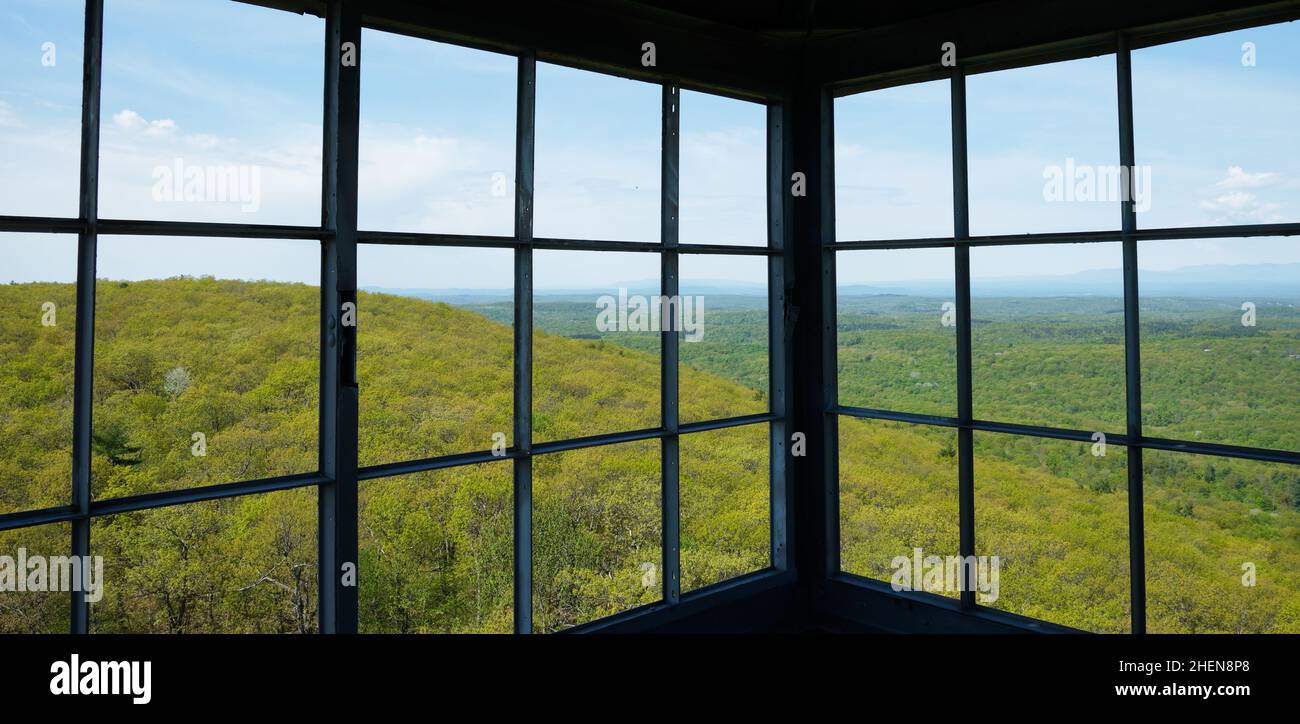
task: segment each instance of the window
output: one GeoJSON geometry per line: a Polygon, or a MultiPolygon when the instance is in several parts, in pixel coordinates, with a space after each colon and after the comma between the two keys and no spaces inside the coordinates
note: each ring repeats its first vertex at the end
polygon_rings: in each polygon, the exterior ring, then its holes
{"type": "Polygon", "coordinates": [[[680,291],[683,325],[679,332],[680,367],[679,372],[681,418],[683,422],[694,422],[768,412],[769,364],[768,260],[761,256],[726,256],[683,254],[680,258],[680,291]],[[720,384],[720,378],[731,384],[720,384]]]}
{"type": "Polygon", "coordinates": [[[956,306],[952,278],[953,252],[949,249],[879,250],[837,253],[837,333],[840,405],[948,416],[955,414],[956,306]]]}
{"type": "Polygon", "coordinates": [[[72,451],[74,354],[76,321],[76,239],[57,235],[0,234],[0,251],[6,262],[0,274],[0,447],[0,476],[11,482],[0,487],[0,514],[66,505],[71,499],[71,455],[72,451]]]}
{"type": "Polygon", "coordinates": [[[680,125],[680,241],[690,243],[765,246],[768,238],[766,204],[766,157],[767,109],[762,105],[684,90],[681,94],[680,125]]]}
{"type": "Polygon", "coordinates": [[[7,69],[0,83],[0,183],[5,191],[0,196],[0,214],[76,217],[78,209],[82,48],[84,33],[84,10],[82,0],[16,0],[6,3],[0,25],[0,63],[7,69]]]}
{"type": "Polygon", "coordinates": [[[360,462],[365,466],[507,447],[512,438],[513,348],[513,254],[505,249],[366,245],[358,249],[358,270],[361,293],[358,302],[358,374],[363,393],[360,402],[360,462]]]}
{"type": "Polygon", "coordinates": [[[951,122],[950,87],[943,81],[900,86],[835,99],[835,224],[837,240],[947,237],[953,234],[951,122]]]}
{"type": "Polygon", "coordinates": [[[1146,37],[1120,38],[1117,54],[986,72],[983,58],[953,72],[953,79],[837,98],[835,289],[837,377],[838,545],[840,569],[867,587],[895,582],[892,558],[923,547],[914,570],[954,553],[982,567],[999,559],[996,581],[978,577],[956,593],[962,610],[999,611],[1074,629],[1102,632],[1294,632],[1300,595],[1297,566],[1295,391],[1300,381],[1299,252],[1290,210],[1295,139],[1279,125],[1295,104],[1292,26],[1256,28],[1130,51],[1146,37]],[[897,99],[963,100],[952,111],[968,128],[953,138],[952,158],[968,162],[969,179],[955,178],[951,189],[969,200],[968,215],[957,204],[948,233],[921,226],[925,214],[862,213],[861,178],[908,178],[915,160],[892,150],[900,145],[942,157],[945,127],[897,99]],[[1128,131],[1134,131],[1136,166],[1123,169],[1120,150],[1128,131]],[[1132,80],[1132,107],[1120,106],[1118,89],[1132,80]],[[1260,109],[1245,120],[1221,109],[1260,109]]]}
{"type": "Polygon", "coordinates": [[[536,584],[534,591],[534,629],[539,632],[558,631],[661,599],[663,576],[659,448],[651,442],[635,442],[539,456],[534,461],[533,543],[536,584]]]}
{"type": "Polygon", "coordinates": [[[507,633],[513,630],[513,520],[511,467],[506,463],[491,463],[364,482],[360,492],[360,630],[367,633],[507,633]]]}
{"type": "Polygon", "coordinates": [[[1121,185],[1116,117],[1115,57],[1105,56],[975,75],[967,79],[967,125],[968,129],[970,230],[975,235],[1086,231],[1116,228],[1119,222],[1121,185]]]}
{"type": "Polygon", "coordinates": [[[688,434],[681,438],[681,521],[682,591],[687,592],[770,566],[770,497],[769,430],[767,425],[751,425],[688,434]]]}
{"type": "Polygon", "coordinates": [[[1300,218],[1300,142],[1292,131],[1292,120],[1300,110],[1300,100],[1294,92],[1300,73],[1295,50],[1300,39],[1300,28],[1288,23],[1247,29],[1137,50],[1132,53],[1136,163],[1150,171],[1152,196],[1145,208],[1139,207],[1138,223],[1141,228],[1204,226],[1296,222],[1300,218]],[[1235,114],[1226,109],[1250,109],[1235,114]]]}
{"type": "Polygon", "coordinates": [[[321,157],[320,151],[323,25],[320,19],[226,0],[200,0],[182,5],[158,0],[105,0],[101,94],[99,212],[105,218],[314,225],[320,221],[321,157]]]}
{"type": "Polygon", "coordinates": [[[508,56],[367,29],[361,34],[363,47],[360,148],[359,225],[363,229],[510,236],[513,231],[516,60],[508,56]]]}
{"type": "Polygon", "coordinates": [[[101,240],[96,291],[92,493],[97,499],[311,472],[318,466],[317,429],[319,413],[319,243],[309,241],[116,237],[101,240]]]}
{"type": "Polygon", "coordinates": [[[1122,431],[1125,427],[1122,251],[1119,242],[978,248],[971,250],[972,364],[975,418],[1095,431],[1122,431]]]}
{"type": "Polygon", "coordinates": [[[537,67],[535,206],[535,236],[626,241],[658,241],[660,224],[660,142],[661,94],[655,85],[540,62],[537,67]]]}

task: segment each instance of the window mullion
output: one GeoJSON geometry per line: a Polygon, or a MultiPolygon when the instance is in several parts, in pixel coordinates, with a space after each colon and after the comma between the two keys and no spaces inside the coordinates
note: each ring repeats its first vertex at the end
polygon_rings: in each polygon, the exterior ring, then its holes
{"type": "Polygon", "coordinates": [[[513,475],[514,615],[515,633],[532,633],[533,560],[532,551],[532,470],[533,280],[533,194],[534,172],[536,55],[527,51],[519,57],[517,85],[516,123],[515,270],[513,303],[514,333],[514,446],[521,453],[514,461],[513,475]]]}
{"type": "MultiPolygon", "coordinates": [[[[662,424],[666,433],[661,442],[661,492],[663,579],[663,598],[667,603],[676,604],[680,597],[680,439],[678,435],[679,419],[679,333],[673,320],[664,320],[661,335],[661,404],[662,424]]],[[[663,85],[661,149],[661,241],[665,248],[661,253],[661,295],[667,299],[675,299],[679,293],[679,160],[680,98],[678,85],[670,82],[663,85]]]]}
{"type": "MultiPolygon", "coordinates": [[[[953,161],[954,261],[955,304],[957,315],[956,324],[958,441],[959,554],[966,560],[975,555],[975,540],[973,430],[971,426],[973,415],[971,352],[972,347],[970,277],[970,246],[962,242],[969,240],[969,206],[965,70],[959,66],[953,69],[951,84],[951,98],[953,161]]],[[[962,566],[961,606],[970,610],[976,603],[974,588],[964,578],[968,571],[968,566],[962,566]]]]}

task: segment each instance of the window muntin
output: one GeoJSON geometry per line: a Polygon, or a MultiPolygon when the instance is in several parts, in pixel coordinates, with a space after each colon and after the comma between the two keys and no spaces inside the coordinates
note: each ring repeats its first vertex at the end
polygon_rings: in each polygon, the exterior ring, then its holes
{"type": "Polygon", "coordinates": [[[0,66],[6,69],[0,84],[0,185],[0,214],[75,217],[78,212],[79,163],[84,21],[83,0],[16,0],[6,3],[0,29],[0,66]]]}
{"type": "Polygon", "coordinates": [[[513,235],[514,213],[515,101],[517,58],[400,35],[364,29],[361,44],[365,54],[362,72],[358,225],[361,229],[508,236],[513,235]]]}
{"type": "Polygon", "coordinates": [[[169,238],[113,236],[100,239],[96,293],[92,495],[100,499],[317,471],[318,467],[319,363],[320,335],[319,241],[169,238]]]}
{"type": "Polygon", "coordinates": [[[1300,115],[1300,99],[1294,91],[1300,80],[1300,30],[1293,22],[1230,32],[1135,50],[1132,55],[1132,73],[1136,164],[1151,168],[1153,192],[1150,207],[1137,215],[1138,228],[1150,228],[1300,222],[1300,140],[1294,132],[1294,119],[1300,115]]]}
{"type": "Polygon", "coordinates": [[[835,99],[834,108],[835,122],[835,226],[837,241],[868,239],[947,237],[953,235],[951,115],[949,84],[943,80],[895,87],[835,99]]]}
{"type": "Polygon", "coordinates": [[[77,241],[73,236],[36,234],[0,234],[0,252],[5,264],[0,273],[0,451],[0,478],[8,482],[0,485],[0,514],[67,505],[71,499],[74,366],[75,362],[77,241]]]}
{"type": "Polygon", "coordinates": [[[314,225],[320,222],[323,23],[319,18],[223,0],[202,0],[182,4],[151,0],[105,0],[100,135],[99,214],[106,218],[314,225]]]}

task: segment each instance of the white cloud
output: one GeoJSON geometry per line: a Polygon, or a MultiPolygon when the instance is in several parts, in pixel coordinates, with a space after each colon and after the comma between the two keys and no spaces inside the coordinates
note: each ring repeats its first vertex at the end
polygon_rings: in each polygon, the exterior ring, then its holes
{"type": "Polygon", "coordinates": [[[1226,176],[1214,184],[1215,188],[1226,189],[1257,188],[1272,185],[1280,179],[1280,174],[1274,172],[1246,173],[1241,166],[1230,166],[1226,176]]]}
{"type": "Polygon", "coordinates": [[[148,136],[157,137],[169,135],[176,131],[177,127],[174,121],[170,119],[165,119],[149,121],[136,112],[129,109],[125,109],[113,115],[113,119],[116,126],[121,129],[129,132],[142,131],[148,136]]]}
{"type": "Polygon", "coordinates": [[[22,128],[23,124],[14,111],[11,105],[0,99],[0,128],[22,128]]]}

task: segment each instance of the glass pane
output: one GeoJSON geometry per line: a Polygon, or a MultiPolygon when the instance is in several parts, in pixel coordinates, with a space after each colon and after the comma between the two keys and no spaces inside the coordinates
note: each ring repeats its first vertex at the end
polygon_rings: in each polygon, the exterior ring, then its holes
{"type": "Polygon", "coordinates": [[[0,482],[0,514],[66,505],[71,501],[72,423],[76,313],[77,236],[64,235],[0,234],[0,374],[0,482]]]}
{"type": "Polygon", "coordinates": [[[358,223],[360,228],[374,230],[496,235],[512,236],[514,220],[514,164],[517,58],[374,30],[362,29],[362,68],[358,223]]]}
{"type": "Polygon", "coordinates": [[[959,555],[959,527],[956,434],[952,429],[843,417],[839,417],[839,485],[841,570],[898,585],[900,590],[921,590],[959,598],[960,586],[946,578],[947,560],[959,555]],[[926,576],[927,570],[945,570],[944,577],[926,576]],[[937,568],[936,558],[944,563],[943,569],[937,568]]]}
{"type": "Polygon", "coordinates": [[[70,633],[70,591],[80,587],[89,599],[104,592],[102,569],[96,572],[93,563],[87,568],[84,561],[74,564],[68,558],[71,548],[70,524],[62,523],[0,531],[0,634],[70,633]]]}
{"type": "Polygon", "coordinates": [[[764,257],[681,254],[679,258],[679,294],[682,307],[679,349],[679,418],[682,423],[768,412],[769,383],[768,306],[768,259],[764,257]]]}
{"type": "Polygon", "coordinates": [[[980,419],[1087,430],[1124,431],[1126,420],[1122,250],[1119,242],[1063,245],[975,247],[971,251],[972,327],[972,359],[974,415],[980,419]]]}
{"type": "Polygon", "coordinates": [[[316,471],[318,467],[319,354],[320,338],[319,242],[193,238],[100,237],[95,338],[92,492],[99,499],[316,471]]]}
{"type": "Polygon", "coordinates": [[[1146,546],[1147,626],[1152,633],[1300,633],[1300,467],[1154,450],[1145,451],[1144,521],[1146,546]]]}
{"type": "Polygon", "coordinates": [[[1295,49],[1300,45],[1300,27],[1288,23],[1237,31],[1136,50],[1132,54],[1132,74],[1136,163],[1153,171],[1155,194],[1146,212],[1139,211],[1138,226],[1147,228],[1265,223],[1300,221],[1300,140],[1295,132],[1295,119],[1300,116],[1300,96],[1295,92],[1300,76],[1295,49]]]}
{"type": "Polygon", "coordinates": [[[660,256],[649,252],[535,251],[533,415],[534,441],[556,440],[660,426],[660,335],[651,316],[651,299],[660,296],[660,256]]]}
{"type": "MultiPolygon", "coordinates": [[[[972,235],[1010,234],[1118,229],[1121,222],[1121,170],[1119,163],[1115,56],[1104,56],[974,75],[967,79],[970,225],[972,235]]],[[[1149,175],[1134,178],[1134,198],[1151,188],[1149,175]]]]}
{"type": "Polygon", "coordinates": [[[989,592],[977,595],[978,602],[999,609],[1080,629],[1104,633],[1127,633],[1131,628],[1127,493],[1127,452],[1122,446],[1088,443],[975,432],[975,513],[976,551],[998,575],[990,579],[989,592]]]}
{"type": "Polygon", "coordinates": [[[660,241],[661,112],[662,86],[544,63],[537,63],[535,147],[535,205],[534,232],[536,236],[632,241],[660,241]]]}
{"type": "Polygon", "coordinates": [[[770,464],[769,425],[761,424],[689,434],[680,437],[681,569],[680,591],[686,592],[768,567],[770,563],[770,464]]]}
{"type": "Polygon", "coordinates": [[[92,554],[104,558],[104,597],[89,608],[91,633],[311,633],[318,632],[317,491],[310,487],[266,494],[243,496],[111,516],[92,522],[92,554]]]}
{"type": "Polygon", "coordinates": [[[768,241],[766,199],[766,181],[767,108],[763,105],[684,90],[681,94],[680,120],[679,239],[682,243],[731,244],[766,246],[768,241]]]}
{"type": "Polygon", "coordinates": [[[360,464],[372,465],[509,446],[512,432],[513,378],[513,252],[509,250],[365,245],[358,247],[358,272],[361,289],[358,307],[358,372],[360,388],[360,464]]]}
{"type": "Polygon", "coordinates": [[[660,600],[662,591],[660,443],[650,440],[538,456],[533,459],[533,508],[534,630],[542,633],[557,631],[660,600]]]}
{"type": "Polygon", "coordinates": [[[945,80],[895,87],[838,98],[834,101],[835,136],[835,227],[837,240],[945,237],[953,236],[953,197],[950,81],[945,80]]]}
{"type": "Polygon", "coordinates": [[[364,633],[508,633],[513,631],[513,528],[512,465],[500,462],[363,482],[360,492],[360,628],[364,633]]]}
{"type": "Polygon", "coordinates": [[[0,65],[6,71],[0,78],[0,190],[0,215],[77,217],[79,200],[80,132],[84,26],[84,6],[82,0],[7,0],[0,12],[0,65]]]}
{"type": "Polygon", "coordinates": [[[839,401],[843,405],[949,416],[956,415],[956,318],[953,250],[941,249],[875,250],[840,252],[836,255],[839,401]]]}
{"type": "Polygon", "coordinates": [[[320,18],[223,0],[176,3],[163,0],[106,0],[104,14],[99,210],[101,217],[194,221],[315,225],[320,224],[324,20],[320,18]]]}
{"type": "Polygon", "coordinates": [[[1300,242],[1292,238],[1151,241],[1139,245],[1139,273],[1144,431],[1146,435],[1300,451],[1300,409],[1297,404],[1300,377],[1300,242]]]}

